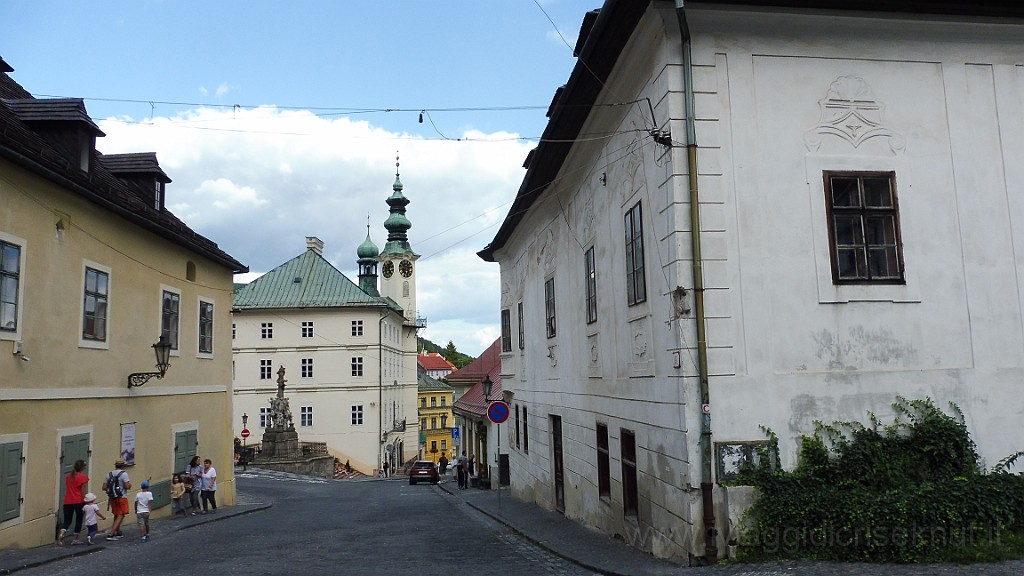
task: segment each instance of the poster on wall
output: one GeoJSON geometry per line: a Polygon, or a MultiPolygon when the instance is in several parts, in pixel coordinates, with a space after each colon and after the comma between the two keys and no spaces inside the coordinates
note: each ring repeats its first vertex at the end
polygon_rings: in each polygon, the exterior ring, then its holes
{"type": "Polygon", "coordinates": [[[126,465],[134,465],[135,463],[136,424],[134,423],[121,423],[121,459],[125,461],[126,465]]]}

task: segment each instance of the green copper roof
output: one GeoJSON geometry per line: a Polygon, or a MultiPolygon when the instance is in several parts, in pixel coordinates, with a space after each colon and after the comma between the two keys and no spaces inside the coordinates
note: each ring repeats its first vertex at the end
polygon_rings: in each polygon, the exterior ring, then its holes
{"type": "Polygon", "coordinates": [[[319,254],[312,250],[307,251],[265,274],[256,280],[236,290],[234,294],[234,310],[273,308],[385,307],[400,311],[400,307],[390,299],[369,295],[338,270],[319,254]]]}
{"type": "Polygon", "coordinates": [[[454,388],[446,383],[423,373],[418,373],[418,392],[453,392],[454,388]]]}
{"type": "Polygon", "coordinates": [[[373,259],[375,262],[379,254],[378,248],[372,241],[370,237],[369,230],[366,239],[357,249],[357,257],[360,259],[373,259]]]}

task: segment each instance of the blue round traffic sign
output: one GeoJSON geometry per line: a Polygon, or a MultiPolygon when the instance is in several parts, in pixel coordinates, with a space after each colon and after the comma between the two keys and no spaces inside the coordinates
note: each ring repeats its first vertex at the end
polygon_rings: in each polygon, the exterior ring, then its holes
{"type": "Polygon", "coordinates": [[[508,404],[502,401],[495,401],[490,403],[487,410],[487,415],[491,422],[498,424],[505,422],[508,419],[510,410],[508,404]]]}

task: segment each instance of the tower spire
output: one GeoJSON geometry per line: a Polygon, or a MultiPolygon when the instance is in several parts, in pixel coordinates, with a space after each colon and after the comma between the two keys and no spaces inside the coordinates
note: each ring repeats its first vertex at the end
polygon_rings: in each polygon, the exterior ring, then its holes
{"type": "Polygon", "coordinates": [[[403,186],[400,179],[400,166],[399,157],[396,153],[396,177],[393,186],[393,193],[386,201],[390,208],[390,215],[383,224],[388,232],[387,242],[383,252],[396,254],[403,253],[411,253],[412,249],[408,241],[407,232],[413,226],[406,216],[406,207],[410,201],[402,194],[403,186]]]}

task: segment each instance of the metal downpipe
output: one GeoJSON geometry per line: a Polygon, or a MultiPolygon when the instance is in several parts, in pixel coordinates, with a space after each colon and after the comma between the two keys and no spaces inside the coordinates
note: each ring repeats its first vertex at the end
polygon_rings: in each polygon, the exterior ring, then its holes
{"type": "Polygon", "coordinates": [[[676,13],[681,35],[685,110],[687,160],[690,212],[694,309],[696,318],[699,385],[699,390],[702,413],[700,440],[701,464],[701,488],[705,543],[705,562],[712,565],[717,564],[718,558],[716,517],[713,496],[712,467],[712,436],[710,411],[702,408],[710,405],[704,299],[704,284],[702,264],[699,193],[698,178],[698,150],[695,126],[695,113],[690,36],[684,8],[684,0],[676,0],[676,13]]]}

